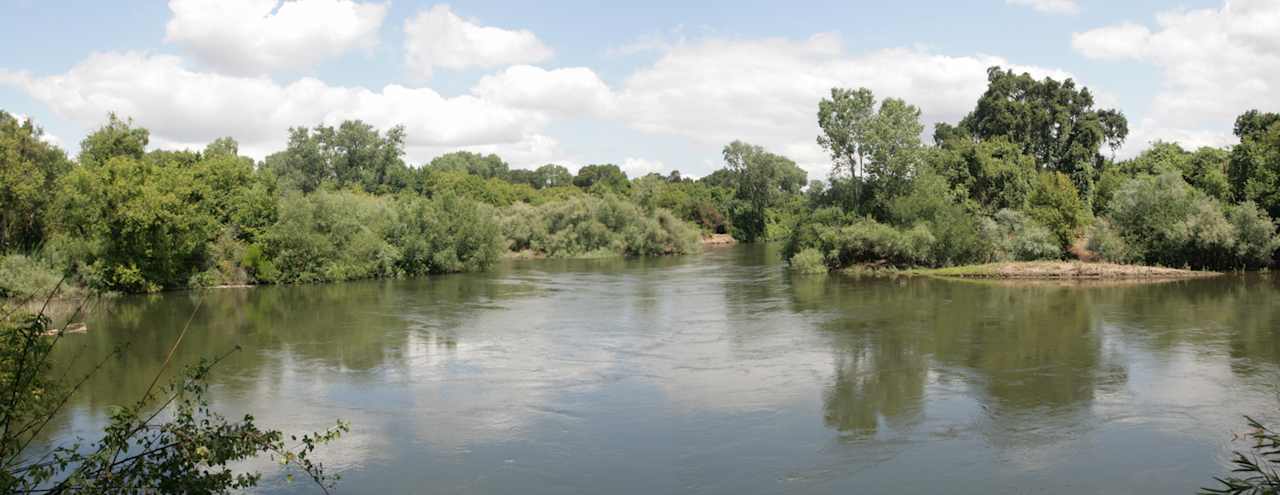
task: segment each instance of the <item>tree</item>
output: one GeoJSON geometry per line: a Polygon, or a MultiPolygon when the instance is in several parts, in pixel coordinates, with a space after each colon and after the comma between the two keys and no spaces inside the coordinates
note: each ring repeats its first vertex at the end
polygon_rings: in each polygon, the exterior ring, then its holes
{"type": "Polygon", "coordinates": [[[875,96],[868,88],[851,89],[831,88],[831,99],[824,98],[819,102],[818,123],[823,132],[818,138],[818,144],[831,155],[836,172],[848,171],[854,177],[860,176],[867,152],[865,148],[866,138],[870,124],[875,115],[875,96]]]}
{"type": "Polygon", "coordinates": [[[764,234],[767,220],[766,209],[773,205],[784,193],[796,194],[805,183],[807,174],[788,158],[768,152],[761,147],[735,140],[724,148],[723,155],[729,171],[734,175],[735,198],[744,204],[745,208],[734,222],[739,237],[748,242],[756,240],[764,234]]]}
{"type": "Polygon", "coordinates": [[[1066,175],[1059,172],[1044,171],[1039,174],[1038,180],[1028,199],[1029,215],[1042,225],[1050,229],[1064,249],[1071,245],[1080,229],[1088,220],[1086,206],[1072,182],[1066,175]]]}
{"type": "Polygon", "coordinates": [[[937,172],[946,178],[951,186],[967,192],[967,196],[990,213],[1005,209],[1023,209],[1038,177],[1034,159],[1022,153],[1021,148],[1001,138],[984,141],[974,141],[970,139],[952,139],[942,143],[930,161],[937,172]]]}
{"type": "Polygon", "coordinates": [[[958,128],[941,127],[941,137],[959,132],[981,140],[1002,137],[1022,147],[1023,152],[1035,158],[1039,167],[1067,174],[1081,191],[1090,193],[1094,174],[1102,160],[1100,149],[1105,144],[1113,150],[1121,145],[1128,135],[1127,121],[1120,111],[1095,109],[1093,96],[1087,88],[1078,88],[1072,79],[1060,82],[1048,77],[1038,81],[1027,73],[1019,74],[993,66],[988,71],[988,88],[978,101],[975,109],[960,121],[958,128]]]}
{"type": "Polygon", "coordinates": [[[264,162],[265,168],[275,173],[287,187],[307,192],[315,191],[327,182],[342,187],[357,185],[370,192],[395,191],[394,183],[404,172],[405,166],[402,160],[405,134],[403,126],[394,127],[383,134],[370,125],[358,120],[342,122],[338,127],[318,125],[313,129],[291,127],[289,141],[285,151],[268,156],[264,162]]]}
{"type": "Polygon", "coordinates": [[[43,140],[43,131],[29,120],[21,121],[7,112],[0,111],[0,253],[16,250],[31,250],[43,242],[45,213],[52,196],[50,192],[59,178],[70,170],[71,166],[63,151],[43,140]]]}
{"type": "Polygon", "coordinates": [[[616,192],[625,192],[629,187],[629,182],[627,176],[616,164],[593,164],[581,167],[572,181],[574,185],[584,189],[590,189],[598,185],[608,190],[616,192]]]}
{"type": "Polygon", "coordinates": [[[883,217],[888,203],[895,196],[903,193],[918,164],[923,126],[919,121],[920,110],[900,99],[888,98],[877,104],[874,94],[866,88],[852,89],[832,88],[830,99],[824,99],[819,102],[818,119],[822,132],[817,141],[830,155],[834,163],[833,180],[848,171],[851,175],[855,206],[870,206],[883,217]]]}
{"type": "Polygon", "coordinates": [[[538,182],[536,187],[543,188],[568,186],[573,184],[573,175],[563,166],[555,164],[547,164],[536,169],[535,172],[538,182]]]}
{"type": "Polygon", "coordinates": [[[147,146],[149,142],[149,131],[144,128],[134,126],[132,119],[122,120],[115,114],[110,113],[106,124],[84,138],[81,143],[81,149],[78,159],[81,165],[101,164],[113,157],[129,157],[140,159],[145,155],[147,146]]]}
{"type": "Polygon", "coordinates": [[[508,164],[495,154],[483,155],[479,153],[464,151],[457,151],[442,155],[433,159],[428,166],[434,171],[440,171],[463,172],[487,179],[492,178],[506,179],[510,169],[508,164]]]}
{"type": "Polygon", "coordinates": [[[1235,132],[1241,143],[1232,149],[1228,170],[1228,174],[1232,195],[1238,201],[1254,201],[1272,217],[1280,217],[1280,113],[1263,113],[1253,110],[1238,117],[1235,126],[1235,132]]]}

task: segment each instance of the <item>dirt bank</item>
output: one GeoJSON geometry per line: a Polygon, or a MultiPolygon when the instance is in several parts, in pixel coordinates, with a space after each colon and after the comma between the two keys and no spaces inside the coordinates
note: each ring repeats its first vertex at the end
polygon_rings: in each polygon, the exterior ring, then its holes
{"type": "Polygon", "coordinates": [[[1104,263],[1091,263],[1075,261],[1046,261],[1042,262],[1006,262],[935,269],[915,270],[917,274],[948,277],[1006,279],[1165,279],[1206,277],[1220,275],[1216,272],[1196,271],[1158,267],[1104,263]]]}

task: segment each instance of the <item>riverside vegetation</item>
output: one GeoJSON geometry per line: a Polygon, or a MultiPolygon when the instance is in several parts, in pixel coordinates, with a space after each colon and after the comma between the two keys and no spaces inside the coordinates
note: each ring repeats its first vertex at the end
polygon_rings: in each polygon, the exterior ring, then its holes
{"type": "MultiPolygon", "coordinates": [[[[835,88],[818,105],[819,143],[834,163],[827,181],[811,181],[791,159],[737,140],[723,147],[725,167],[695,181],[675,173],[631,178],[613,164],[590,164],[573,173],[554,163],[531,170],[513,169],[498,156],[458,151],[412,167],[404,161],[404,129],[376,129],[362,121],[290,129],[287,147],[258,161],[240,155],[236,141],[221,137],[200,150],[148,150],[149,131],[114,115],[81,142],[76,158],[43,140],[40,127],[0,110],[0,297],[28,298],[66,284],[91,290],[135,293],[226,285],[311,283],[485,270],[504,255],[541,257],[660,256],[694,252],[701,234],[731,234],[740,241],[784,241],[784,256],[797,272],[820,273],[858,266],[941,267],[1001,261],[1056,260],[1085,255],[1106,261],[1217,270],[1256,269],[1274,266],[1280,241],[1273,218],[1280,215],[1280,114],[1251,111],[1236,119],[1236,146],[1190,150],[1159,141],[1130,160],[1112,158],[1128,136],[1127,120],[1119,111],[1095,108],[1090,91],[1076,84],[991,68],[988,89],[961,122],[936,124],[931,145],[925,145],[919,108],[897,98],[878,100],[870,90],[835,88]]],[[[13,489],[162,490],[213,492],[252,485],[258,478],[226,469],[227,463],[261,454],[276,454],[326,486],[324,471],[305,455],[346,428],[301,437],[298,449],[287,447],[280,432],[258,429],[251,416],[232,423],[211,412],[203,398],[207,363],[187,371],[165,394],[148,392],[135,407],[120,410],[100,444],[56,452],[51,460],[30,460],[25,449],[76,386],[48,381],[46,356],[65,330],[51,330],[47,318],[5,310],[0,376],[10,397],[3,412],[3,486],[13,489]],[[149,408],[171,411],[172,419],[156,424],[149,408]],[[130,458],[130,445],[144,448],[130,458]]],[[[1243,471],[1261,476],[1223,481],[1225,491],[1274,481],[1266,455],[1236,460],[1243,471]]]]}
{"type": "Polygon", "coordinates": [[[405,131],[398,127],[382,131],[359,121],[290,130],[287,148],[258,162],[239,155],[236,141],[224,137],[197,151],[147,150],[149,132],[115,116],[83,140],[76,160],[44,141],[37,126],[0,112],[0,295],[30,294],[67,274],[82,287],[122,292],[148,292],[173,288],[274,283],[308,283],[484,270],[507,252],[550,257],[679,255],[698,249],[697,234],[729,233],[741,241],[786,241],[785,256],[799,272],[822,272],[863,264],[903,267],[936,267],[1015,260],[1055,260],[1084,251],[1104,261],[1216,270],[1254,269],[1272,266],[1279,243],[1273,219],[1280,211],[1280,114],[1249,111],[1236,121],[1237,146],[1189,151],[1160,141],[1130,160],[1108,158],[1128,137],[1127,121],[1119,111],[1096,108],[1087,88],[992,67],[988,87],[971,113],[956,124],[938,123],[931,146],[923,144],[919,108],[897,98],[878,100],[870,90],[836,88],[818,103],[819,144],[829,152],[834,166],[827,181],[810,181],[792,159],[737,141],[724,147],[725,167],[696,181],[673,173],[630,178],[615,164],[592,164],[573,173],[554,163],[531,170],[510,168],[500,157],[459,151],[412,168],[403,160],[405,131]]]}

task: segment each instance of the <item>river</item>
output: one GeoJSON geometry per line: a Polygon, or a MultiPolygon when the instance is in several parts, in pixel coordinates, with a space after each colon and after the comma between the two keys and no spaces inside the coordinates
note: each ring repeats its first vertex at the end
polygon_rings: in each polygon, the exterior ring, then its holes
{"type": "MultiPolygon", "coordinates": [[[[1255,275],[1137,285],[1004,284],[926,279],[791,276],[773,246],[713,248],[700,255],[664,259],[511,261],[490,272],[408,280],[169,293],[113,299],[90,315],[87,333],[67,336],[57,358],[82,372],[123,342],[131,346],[96,374],[56,426],[53,437],[63,441],[102,428],[108,406],[134,401],[150,382],[181,327],[196,313],[175,361],[185,363],[243,346],[214,371],[211,393],[214,407],[231,417],[251,411],[262,425],[293,432],[323,429],[340,417],[352,423],[352,432],[323,451],[329,470],[343,475],[336,493],[973,493],[1191,493],[1222,473],[1246,414],[1280,421],[1280,277],[1255,275]]],[[[264,492],[314,492],[312,485],[284,482],[264,460],[264,492]]]]}

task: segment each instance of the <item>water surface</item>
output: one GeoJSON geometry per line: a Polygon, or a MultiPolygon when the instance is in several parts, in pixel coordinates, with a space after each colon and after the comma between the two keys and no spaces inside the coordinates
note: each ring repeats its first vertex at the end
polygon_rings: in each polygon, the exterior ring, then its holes
{"type": "MultiPolygon", "coordinates": [[[[329,469],[343,474],[338,493],[636,493],[1189,493],[1221,473],[1245,414],[1280,420],[1280,277],[1261,275],[1121,286],[1008,285],[934,280],[791,276],[768,246],[743,246],[669,259],[511,262],[490,273],[442,276],[416,280],[174,293],[117,299],[90,316],[88,333],[69,337],[59,359],[85,370],[116,346],[129,341],[129,350],[108,362],[59,424],[56,436],[64,439],[102,427],[107,406],[132,402],[149,384],[179,330],[199,305],[176,360],[184,364],[243,345],[214,372],[214,406],[231,417],[251,410],[262,424],[293,432],[323,429],[343,417],[354,430],[324,453],[329,469]]],[[[269,477],[262,491],[311,492],[313,487],[269,477]]]]}

